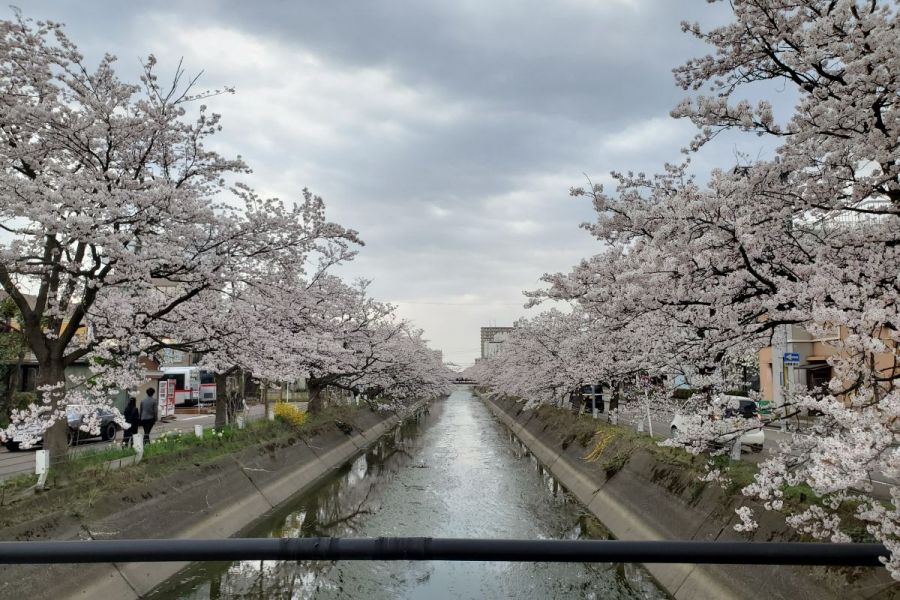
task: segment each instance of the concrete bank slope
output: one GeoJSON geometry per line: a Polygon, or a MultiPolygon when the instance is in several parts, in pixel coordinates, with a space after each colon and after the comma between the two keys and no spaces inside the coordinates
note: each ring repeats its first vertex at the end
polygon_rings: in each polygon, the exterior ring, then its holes
{"type": "MultiPolygon", "coordinates": [[[[295,496],[309,489],[329,473],[345,464],[423,406],[424,400],[399,413],[377,413],[362,409],[352,417],[353,433],[347,434],[333,426],[306,440],[298,439],[287,445],[267,444],[252,447],[205,465],[187,465],[184,469],[145,484],[140,484],[120,497],[103,499],[89,515],[60,514],[0,531],[0,539],[54,539],[225,538],[236,534],[295,496]]],[[[12,598],[139,599],[189,564],[185,562],[80,565],[34,565],[10,567],[0,571],[0,594],[12,598]]]]}
{"type": "MultiPolygon", "coordinates": [[[[583,458],[591,449],[563,436],[533,410],[523,410],[523,404],[510,399],[492,399],[482,395],[482,400],[545,467],[620,540],[693,540],[704,541],[727,540],[786,541],[797,540],[797,535],[772,513],[757,511],[761,526],[749,537],[734,531],[736,499],[727,499],[718,485],[697,483],[676,465],[666,464],[645,451],[633,453],[622,466],[612,470],[602,465],[602,461],[588,462],[583,458]]],[[[737,565],[649,564],[646,568],[661,585],[678,600],[722,599],[761,599],[820,600],[841,598],[870,599],[900,598],[900,589],[883,568],[843,568],[737,565]]]]}

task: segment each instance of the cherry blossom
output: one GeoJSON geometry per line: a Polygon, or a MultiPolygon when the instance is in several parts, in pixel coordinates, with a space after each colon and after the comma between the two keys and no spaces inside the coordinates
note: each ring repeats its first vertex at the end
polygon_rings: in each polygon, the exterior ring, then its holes
{"type": "MultiPolygon", "coordinates": [[[[829,362],[834,373],[826,395],[792,391],[776,418],[785,419],[809,410],[821,411],[807,435],[796,435],[761,465],[755,482],[743,491],[763,501],[768,509],[786,511],[789,522],[808,534],[834,540],[847,540],[840,508],[857,506],[857,518],[893,553],[886,564],[899,579],[896,554],[900,516],[895,487],[889,508],[872,498],[872,474],[900,478],[900,333],[900,111],[900,15],[891,2],[734,0],[734,22],[708,31],[695,24],[684,24],[685,31],[712,45],[716,54],[689,61],[674,71],[677,83],[691,93],[710,88],[714,96],[690,96],[673,110],[673,117],[690,119],[700,128],[681,164],[666,165],[659,174],[613,173],[614,191],[595,184],[571,190],[574,196],[591,198],[598,218],[584,227],[601,242],[601,250],[566,273],[545,275],[546,288],[529,294],[533,306],[548,298],[573,304],[569,327],[589,351],[575,355],[563,340],[550,352],[561,387],[578,385],[581,373],[617,386],[641,374],[657,379],[663,399],[675,381],[697,390],[683,409],[693,415],[690,425],[671,442],[695,452],[732,437],[743,425],[728,416],[723,394],[735,386],[736,368],[787,326],[801,326],[816,337],[836,338],[829,362]],[[690,157],[726,129],[773,137],[780,143],[774,159],[744,160],[730,170],[714,170],[701,180],[691,172],[690,157]],[[792,117],[777,123],[770,102],[746,99],[766,80],[791,89],[799,98],[792,117]],[[821,500],[817,507],[791,512],[780,499],[784,485],[807,484],[821,500]]],[[[482,379],[500,391],[543,403],[553,399],[536,384],[513,383],[529,379],[521,353],[537,356],[533,341],[551,335],[562,326],[556,322],[522,342],[516,335],[496,359],[477,367],[482,379]]],[[[741,509],[741,529],[753,527],[750,512],[741,509]]],[[[674,411],[673,400],[659,409],[674,411]]]]}

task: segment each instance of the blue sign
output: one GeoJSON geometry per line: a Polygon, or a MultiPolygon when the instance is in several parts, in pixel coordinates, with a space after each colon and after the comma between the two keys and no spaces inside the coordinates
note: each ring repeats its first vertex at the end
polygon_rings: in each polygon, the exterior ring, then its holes
{"type": "Polygon", "coordinates": [[[787,352],[783,354],[783,364],[799,364],[800,360],[800,356],[799,353],[793,352],[787,352]]]}

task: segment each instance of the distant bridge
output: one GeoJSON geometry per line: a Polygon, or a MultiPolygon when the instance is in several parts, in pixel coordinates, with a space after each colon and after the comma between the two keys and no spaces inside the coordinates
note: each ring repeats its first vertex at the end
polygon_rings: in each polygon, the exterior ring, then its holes
{"type": "Polygon", "coordinates": [[[475,380],[468,379],[462,378],[458,378],[453,380],[454,385],[455,384],[468,385],[473,385],[477,383],[475,380]]]}

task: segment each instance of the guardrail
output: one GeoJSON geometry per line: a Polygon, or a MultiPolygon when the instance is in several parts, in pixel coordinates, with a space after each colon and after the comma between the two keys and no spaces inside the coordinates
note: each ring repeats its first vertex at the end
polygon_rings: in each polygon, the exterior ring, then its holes
{"type": "Polygon", "coordinates": [[[368,560],[557,562],[656,563],[881,566],[880,558],[889,554],[882,544],[859,544],[752,542],[563,540],[469,539],[415,537],[347,538],[313,538],[111,540],[39,542],[0,542],[0,564],[101,563],[197,561],[280,560],[368,560]]]}

